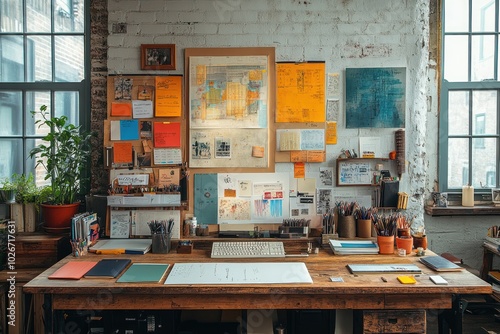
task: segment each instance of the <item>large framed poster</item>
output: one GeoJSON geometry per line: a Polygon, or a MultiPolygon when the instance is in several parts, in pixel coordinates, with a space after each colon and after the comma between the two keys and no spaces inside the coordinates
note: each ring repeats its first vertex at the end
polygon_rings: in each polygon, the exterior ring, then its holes
{"type": "Polygon", "coordinates": [[[229,170],[234,171],[235,168],[261,172],[274,170],[274,154],[270,155],[270,148],[274,149],[274,129],[275,69],[274,48],[195,48],[185,50],[185,66],[188,79],[186,80],[188,127],[188,138],[189,148],[187,152],[190,168],[214,168],[220,171],[229,170]]]}

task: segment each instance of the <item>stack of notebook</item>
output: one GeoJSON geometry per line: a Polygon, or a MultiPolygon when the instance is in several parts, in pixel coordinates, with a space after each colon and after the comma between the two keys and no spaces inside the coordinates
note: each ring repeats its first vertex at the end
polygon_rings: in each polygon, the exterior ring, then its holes
{"type": "Polygon", "coordinates": [[[376,254],[379,252],[379,248],[377,244],[373,241],[369,240],[336,240],[330,239],[329,242],[331,248],[334,254],[342,255],[357,254],[376,254]]]}

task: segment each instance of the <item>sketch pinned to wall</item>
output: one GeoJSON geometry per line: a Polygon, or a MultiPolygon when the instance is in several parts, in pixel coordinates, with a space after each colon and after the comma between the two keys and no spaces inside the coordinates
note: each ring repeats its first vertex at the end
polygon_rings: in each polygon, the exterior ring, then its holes
{"type": "Polygon", "coordinates": [[[231,158],[231,138],[217,137],[215,139],[215,158],[231,158]]]}
{"type": "Polygon", "coordinates": [[[316,213],[319,214],[324,214],[329,212],[332,207],[333,193],[333,189],[324,189],[318,188],[317,191],[317,200],[316,213]]]}
{"type": "Polygon", "coordinates": [[[279,222],[289,214],[289,173],[217,173],[218,209],[218,223],[233,223],[264,222],[274,223],[279,222]],[[231,190],[234,196],[230,197],[226,196],[229,192],[226,190],[231,190]]]}
{"type": "Polygon", "coordinates": [[[320,179],[319,177],[320,185],[321,187],[325,187],[327,186],[332,187],[333,185],[333,167],[320,167],[320,179]]]}
{"type": "Polygon", "coordinates": [[[405,126],[405,112],[406,68],[347,68],[345,73],[346,79],[346,128],[401,128],[405,126]]]}
{"type": "Polygon", "coordinates": [[[326,115],[326,121],[330,122],[334,122],[338,121],[338,117],[340,108],[340,101],[335,99],[336,100],[327,100],[326,115]]]}
{"type": "Polygon", "coordinates": [[[340,77],[339,73],[328,73],[327,80],[327,98],[339,98],[340,96],[340,77]]]}

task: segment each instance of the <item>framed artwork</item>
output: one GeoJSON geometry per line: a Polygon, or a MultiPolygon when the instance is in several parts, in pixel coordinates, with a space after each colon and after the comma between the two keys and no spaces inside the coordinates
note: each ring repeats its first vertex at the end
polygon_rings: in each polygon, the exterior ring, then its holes
{"type": "Polygon", "coordinates": [[[188,132],[189,143],[188,156],[190,168],[215,168],[218,172],[227,171],[234,171],[234,168],[243,168],[249,172],[274,172],[274,155],[270,154],[270,149],[275,147],[275,130],[271,129],[274,117],[275,81],[275,59],[274,48],[265,47],[263,48],[203,48],[185,49],[185,60],[187,92],[186,102],[189,117],[188,132]]]}
{"type": "Polygon", "coordinates": [[[175,53],[175,44],[141,44],[141,70],[176,70],[175,53]]]}

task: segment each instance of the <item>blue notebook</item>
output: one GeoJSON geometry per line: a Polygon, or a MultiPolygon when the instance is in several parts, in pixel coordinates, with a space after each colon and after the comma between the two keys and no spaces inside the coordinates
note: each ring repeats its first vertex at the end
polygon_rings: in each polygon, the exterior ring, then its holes
{"type": "Polygon", "coordinates": [[[116,282],[124,282],[128,283],[139,282],[147,282],[158,283],[162,278],[166,272],[170,264],[156,263],[133,263],[116,282]]]}
{"type": "Polygon", "coordinates": [[[131,261],[130,259],[102,259],[91,269],[83,276],[86,278],[116,278],[127,266],[131,261]]]}

